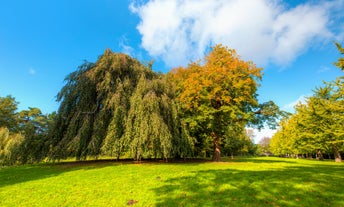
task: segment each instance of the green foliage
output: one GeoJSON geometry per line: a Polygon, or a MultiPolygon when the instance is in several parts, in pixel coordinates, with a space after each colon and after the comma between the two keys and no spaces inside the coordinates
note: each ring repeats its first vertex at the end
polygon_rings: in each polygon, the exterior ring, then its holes
{"type": "Polygon", "coordinates": [[[86,62],[65,78],[66,84],[57,95],[60,106],[57,114],[43,115],[39,108],[34,108],[17,112],[17,102],[10,96],[0,99],[0,127],[6,127],[10,132],[17,133],[23,137],[18,145],[19,153],[14,162],[28,163],[39,162],[47,158],[52,161],[74,157],[78,160],[84,160],[89,157],[110,156],[118,159],[131,157],[138,161],[144,158],[184,158],[194,156],[208,156],[213,150],[214,160],[220,160],[220,148],[225,147],[226,153],[254,153],[255,148],[251,140],[245,133],[245,126],[250,125],[263,126],[266,121],[273,124],[279,112],[278,107],[272,102],[258,104],[256,91],[262,76],[261,69],[256,67],[253,63],[241,60],[235,51],[217,44],[205,58],[205,64],[195,63],[190,64],[188,69],[182,69],[166,74],[160,74],[152,71],[151,64],[145,65],[127,55],[106,50],[95,63],[86,62]]]}
{"type": "Polygon", "coordinates": [[[10,95],[4,98],[0,97],[0,122],[1,126],[0,157],[0,163],[7,165],[18,164],[16,163],[38,162],[46,158],[49,148],[49,140],[48,133],[54,121],[54,116],[57,114],[43,115],[39,108],[31,108],[17,112],[17,102],[10,95]]]}
{"type": "MultiPolygon", "coordinates": [[[[340,57],[342,58],[339,58],[337,62],[335,63],[334,64],[344,72],[344,57],[340,57]]],[[[344,55],[344,49],[340,44],[336,42],[335,44],[337,48],[341,55],[344,55]]]]}
{"type": "Polygon", "coordinates": [[[0,127],[5,127],[12,131],[16,131],[17,129],[17,121],[16,116],[17,104],[18,104],[12,96],[8,96],[4,97],[0,97],[0,127]]]}
{"type": "Polygon", "coordinates": [[[305,104],[299,104],[296,108],[296,113],[287,120],[281,123],[281,128],[274,136],[271,144],[272,150],[275,154],[295,154],[324,153],[328,152],[334,154],[337,161],[341,161],[340,153],[342,152],[344,140],[344,118],[343,114],[344,110],[344,92],[343,78],[341,77],[335,81],[328,83],[323,87],[316,89],[314,95],[308,98],[305,104]]]}
{"type": "MultiPolygon", "coordinates": [[[[213,150],[213,159],[218,161],[220,157],[220,146],[224,144],[224,140],[227,139],[227,145],[235,142],[233,137],[242,137],[245,132],[245,125],[254,125],[261,128],[267,120],[270,124],[274,126],[275,119],[279,116],[279,109],[272,101],[262,104],[258,104],[257,95],[258,82],[262,77],[261,68],[257,68],[252,62],[241,60],[234,50],[228,48],[221,45],[216,45],[210,53],[205,57],[203,66],[200,62],[191,63],[187,68],[179,68],[172,71],[172,75],[176,84],[177,95],[183,115],[183,119],[190,127],[190,133],[197,140],[197,144],[202,150],[210,148],[207,144],[211,138],[214,145],[213,150]]],[[[234,146],[226,146],[230,148],[234,146]]]]}
{"type": "Polygon", "coordinates": [[[0,130],[0,164],[3,165],[11,165],[16,163],[17,161],[21,156],[22,155],[20,149],[24,138],[22,135],[15,133],[11,133],[7,128],[1,127],[0,130]]]}
{"type": "Polygon", "coordinates": [[[192,147],[181,147],[180,144],[186,144],[179,118],[178,110],[174,100],[174,92],[172,85],[166,77],[152,71],[150,67],[144,65],[127,55],[116,53],[106,50],[96,63],[86,63],[80,66],[79,70],[70,74],[66,79],[66,84],[58,95],[58,99],[61,103],[54,129],[51,134],[52,144],[51,159],[59,159],[74,156],[78,159],[85,159],[89,156],[95,156],[104,155],[118,158],[122,156],[131,157],[137,160],[144,158],[165,158],[177,156],[185,156],[191,153],[181,150],[185,149],[189,150],[192,147]]]}
{"type": "MultiPolygon", "coordinates": [[[[342,76],[331,82],[324,82],[324,86],[315,89],[314,94],[310,97],[308,97],[305,104],[300,104],[296,106],[296,113],[292,115],[289,119],[282,122],[280,130],[275,135],[271,141],[271,150],[276,154],[316,154],[318,158],[322,159],[323,153],[333,154],[337,162],[341,162],[342,159],[341,154],[344,149],[344,76],[342,76]]],[[[341,68],[342,57],[336,64],[336,65],[341,68]]],[[[343,54],[343,49],[337,44],[339,51],[343,54]]]]}
{"type": "Polygon", "coordinates": [[[247,129],[243,129],[244,127],[237,124],[233,124],[229,126],[228,126],[224,136],[223,152],[228,155],[230,155],[233,159],[233,157],[238,155],[240,156],[255,155],[257,150],[249,134],[249,130],[247,129]]]}
{"type": "Polygon", "coordinates": [[[168,125],[169,121],[173,124],[171,107],[173,107],[173,103],[169,104],[172,100],[164,91],[164,85],[158,80],[147,81],[143,75],[139,81],[138,86],[131,99],[131,107],[128,114],[128,118],[126,128],[126,132],[123,141],[128,149],[129,147],[133,156],[136,160],[140,160],[143,157],[155,157],[153,158],[161,157],[166,158],[170,157],[172,147],[173,127],[168,125]]]}
{"type": "Polygon", "coordinates": [[[49,131],[52,130],[52,126],[56,115],[56,112],[49,115],[43,115],[39,108],[29,108],[29,110],[24,110],[18,113],[19,119],[20,120],[19,125],[21,130],[21,134],[26,138],[22,142],[20,147],[21,153],[21,163],[31,163],[38,162],[46,158],[48,154],[50,146],[50,141],[48,135],[49,131]]]}

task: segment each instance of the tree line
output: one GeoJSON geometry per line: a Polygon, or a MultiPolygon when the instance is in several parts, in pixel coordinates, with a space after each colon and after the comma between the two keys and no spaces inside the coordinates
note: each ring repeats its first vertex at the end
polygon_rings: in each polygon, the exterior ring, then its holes
{"type": "MultiPolygon", "coordinates": [[[[344,149],[344,76],[341,76],[330,82],[324,82],[322,87],[316,88],[312,96],[306,98],[305,103],[299,103],[295,108],[296,112],[286,119],[283,119],[280,124],[280,128],[276,134],[272,137],[270,144],[270,149],[275,155],[293,156],[291,155],[298,156],[310,157],[314,155],[319,159],[324,159],[324,154],[331,158],[331,154],[335,158],[336,162],[341,162],[344,149]]],[[[344,72],[344,58],[338,58],[340,59],[334,64],[344,72]]],[[[337,43],[335,44],[342,55],[344,55],[344,49],[337,43]]]]}
{"type": "Polygon", "coordinates": [[[106,50],[95,63],[86,62],[66,77],[64,86],[57,95],[57,100],[60,104],[57,113],[43,115],[39,109],[33,108],[17,112],[17,103],[13,97],[9,96],[0,99],[0,159],[3,164],[30,163],[44,160],[53,161],[74,157],[78,160],[84,160],[91,157],[131,158],[137,160],[148,158],[170,159],[171,158],[210,157],[219,162],[221,155],[254,154],[257,149],[246,130],[247,127],[261,128],[265,126],[276,127],[278,121],[287,115],[272,102],[258,103],[257,92],[262,76],[262,68],[258,68],[253,62],[242,60],[235,50],[216,44],[203,60],[192,62],[186,67],[175,68],[165,74],[152,71],[152,63],[144,64],[127,55],[106,50]]]}

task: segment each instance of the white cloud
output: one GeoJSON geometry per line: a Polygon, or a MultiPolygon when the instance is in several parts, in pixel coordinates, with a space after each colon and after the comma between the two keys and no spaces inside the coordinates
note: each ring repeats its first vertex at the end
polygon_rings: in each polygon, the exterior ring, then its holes
{"type": "Polygon", "coordinates": [[[294,108],[296,105],[302,103],[300,104],[305,104],[308,96],[306,95],[301,95],[298,99],[294,101],[283,106],[282,109],[283,110],[291,112],[295,111],[294,110],[294,108]]]}
{"type": "Polygon", "coordinates": [[[169,66],[185,65],[191,60],[196,60],[202,57],[210,45],[221,43],[237,50],[244,59],[250,59],[261,66],[270,62],[283,66],[290,64],[295,58],[308,49],[309,45],[313,45],[327,41],[336,35],[330,29],[331,22],[330,18],[331,10],[343,5],[343,1],[322,1],[318,4],[305,3],[289,9],[281,1],[275,0],[187,0],[150,0],[144,3],[133,2],[129,8],[142,19],[137,28],[142,37],[141,46],[153,57],[160,58],[169,66]]]}

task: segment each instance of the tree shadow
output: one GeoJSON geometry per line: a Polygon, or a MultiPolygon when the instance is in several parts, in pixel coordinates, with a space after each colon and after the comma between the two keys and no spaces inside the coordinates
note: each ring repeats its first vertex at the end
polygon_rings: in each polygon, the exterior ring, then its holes
{"type": "Polygon", "coordinates": [[[227,169],[196,171],[191,175],[182,177],[178,177],[166,180],[162,186],[154,189],[157,196],[157,206],[256,206],[344,206],[344,183],[342,182],[344,178],[344,166],[336,166],[320,165],[319,164],[312,166],[296,166],[273,170],[258,171],[227,169]]]}
{"type": "MultiPolygon", "coordinates": [[[[98,169],[110,166],[129,164],[163,164],[167,163],[163,160],[157,159],[146,159],[139,161],[133,161],[133,159],[123,159],[119,160],[111,159],[101,159],[97,160],[75,161],[62,162],[50,163],[30,164],[0,168],[0,188],[6,186],[36,180],[45,179],[51,177],[59,176],[61,174],[73,171],[80,170],[89,170],[98,169]]],[[[174,159],[168,161],[167,164],[179,164],[177,165],[186,164],[189,166],[198,165],[209,161],[202,159],[174,159]]]]}
{"type": "Polygon", "coordinates": [[[234,162],[243,162],[260,163],[268,163],[266,164],[275,163],[296,163],[297,161],[292,158],[288,159],[287,158],[282,160],[282,159],[274,157],[259,157],[245,158],[241,158],[237,159],[237,158],[232,159],[228,157],[229,158],[224,158],[223,161],[234,162]]]}
{"type": "Polygon", "coordinates": [[[103,160],[93,160],[89,161],[80,161],[64,162],[52,163],[30,164],[7,167],[0,169],[0,188],[6,186],[36,180],[45,179],[51,177],[59,176],[61,174],[73,171],[80,170],[88,170],[104,168],[104,167],[122,164],[129,163],[134,163],[127,161],[103,160]]]}

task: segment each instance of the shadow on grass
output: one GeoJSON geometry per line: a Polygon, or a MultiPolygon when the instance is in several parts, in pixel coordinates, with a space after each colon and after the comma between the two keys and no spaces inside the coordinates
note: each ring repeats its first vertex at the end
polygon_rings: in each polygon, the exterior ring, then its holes
{"type": "MultiPolygon", "coordinates": [[[[123,159],[119,160],[109,159],[102,159],[98,160],[74,161],[52,163],[30,164],[18,166],[12,166],[8,167],[0,168],[0,188],[6,186],[36,180],[57,176],[64,173],[73,171],[78,170],[87,170],[98,169],[110,166],[128,164],[163,164],[167,163],[163,160],[155,159],[147,159],[140,161],[134,161],[131,159],[123,159]]],[[[174,160],[169,160],[168,164],[188,164],[189,166],[194,165],[198,165],[208,161],[201,159],[196,159],[180,160],[176,159],[174,160]]]]}
{"type": "Polygon", "coordinates": [[[52,163],[34,164],[30,165],[30,164],[18,166],[7,167],[0,169],[0,187],[17,184],[19,183],[42,179],[57,176],[63,173],[82,169],[83,170],[89,170],[98,168],[102,168],[114,164],[111,162],[107,162],[81,161],[79,162],[68,162],[52,163]]]}
{"type": "Polygon", "coordinates": [[[224,158],[222,158],[223,161],[232,162],[243,162],[260,163],[264,163],[268,164],[273,163],[296,163],[296,160],[295,160],[291,158],[282,159],[274,157],[261,157],[243,158],[236,158],[232,159],[228,157],[224,158]]]}
{"type": "Polygon", "coordinates": [[[191,176],[178,177],[165,180],[162,186],[154,189],[157,196],[157,206],[250,206],[344,206],[344,166],[333,166],[317,164],[309,166],[297,166],[267,171],[256,171],[231,169],[211,170],[197,171],[191,176]]]}

